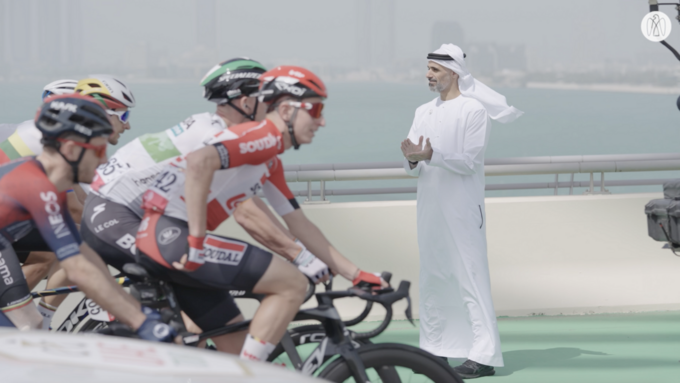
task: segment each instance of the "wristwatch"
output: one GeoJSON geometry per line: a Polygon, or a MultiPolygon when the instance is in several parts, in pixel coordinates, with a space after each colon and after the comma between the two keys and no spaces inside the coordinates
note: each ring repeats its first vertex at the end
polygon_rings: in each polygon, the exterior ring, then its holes
{"type": "Polygon", "coordinates": [[[417,166],[418,162],[418,161],[413,162],[409,160],[407,160],[411,165],[416,166],[417,166]]]}

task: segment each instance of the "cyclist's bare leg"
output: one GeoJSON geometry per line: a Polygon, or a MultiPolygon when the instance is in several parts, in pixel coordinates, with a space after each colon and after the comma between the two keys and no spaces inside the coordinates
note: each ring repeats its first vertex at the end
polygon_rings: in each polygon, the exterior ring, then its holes
{"type": "Polygon", "coordinates": [[[29,304],[19,308],[4,312],[4,313],[18,329],[23,331],[28,330],[38,330],[42,328],[43,322],[43,318],[36,308],[32,301],[29,304]]]}
{"type": "Polygon", "coordinates": [[[303,302],[308,284],[306,277],[293,265],[274,255],[269,266],[262,277],[254,287],[253,292],[266,295],[255,314],[251,323],[249,333],[256,339],[273,344],[278,343],[303,302]]]}
{"type": "Polygon", "coordinates": [[[57,262],[55,254],[50,252],[31,252],[22,266],[22,270],[29,288],[29,290],[33,290],[43,278],[45,278],[50,270],[51,266],[57,262]]]}
{"type": "MultiPolygon", "coordinates": [[[[240,353],[249,330],[240,331],[211,338],[219,351],[237,355],[240,353]]],[[[244,315],[240,314],[238,316],[228,322],[227,324],[231,324],[241,322],[245,320],[244,315]]],[[[199,345],[199,347],[204,347],[205,343],[203,340],[199,345]]]]}
{"type": "MultiPolygon", "coordinates": [[[[52,289],[60,287],[68,286],[73,284],[68,278],[65,271],[61,267],[58,263],[50,271],[45,289],[52,289]]],[[[66,294],[59,294],[61,295],[56,295],[45,297],[41,300],[46,303],[54,307],[58,307],[65,300],[68,295],[66,294]]]]}

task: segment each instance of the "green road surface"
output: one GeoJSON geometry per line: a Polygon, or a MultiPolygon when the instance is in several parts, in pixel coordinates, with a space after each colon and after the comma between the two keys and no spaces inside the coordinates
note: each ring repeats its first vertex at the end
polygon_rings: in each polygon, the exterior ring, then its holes
{"type": "MultiPolygon", "coordinates": [[[[496,369],[496,375],[469,381],[501,383],[630,383],[680,383],[680,312],[662,312],[573,316],[545,316],[502,318],[498,320],[505,366],[496,369]]],[[[418,347],[419,330],[406,321],[392,321],[388,329],[378,337],[373,339],[374,343],[386,342],[405,343],[418,347]]],[[[376,327],[379,322],[365,322],[350,329],[357,331],[366,331],[376,327]]],[[[310,354],[316,345],[309,344],[298,348],[303,360],[310,354]]],[[[402,376],[406,383],[428,382],[418,376],[402,376]]],[[[285,364],[291,368],[286,356],[274,362],[285,364]]],[[[463,361],[450,360],[453,367],[463,361]]]]}
{"type": "MultiPolygon", "coordinates": [[[[648,313],[592,315],[578,316],[544,316],[498,319],[505,367],[498,368],[495,376],[482,378],[471,381],[500,383],[519,382],[527,383],[540,382],[553,383],[570,382],[625,383],[629,382],[680,383],[680,312],[654,312],[648,313]]],[[[385,333],[375,338],[375,342],[390,342],[405,343],[418,346],[418,328],[405,321],[393,321],[385,333]]],[[[370,328],[371,322],[360,325],[362,329],[370,328]]]]}

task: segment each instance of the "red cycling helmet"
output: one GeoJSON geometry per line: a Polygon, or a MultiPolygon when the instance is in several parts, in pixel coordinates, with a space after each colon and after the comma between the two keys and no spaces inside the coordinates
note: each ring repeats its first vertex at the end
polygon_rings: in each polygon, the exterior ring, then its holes
{"type": "Polygon", "coordinates": [[[283,96],[291,96],[298,99],[316,97],[327,98],[327,91],[325,86],[319,77],[307,69],[295,66],[279,66],[262,74],[260,78],[260,94],[264,102],[272,103],[283,96]]]}

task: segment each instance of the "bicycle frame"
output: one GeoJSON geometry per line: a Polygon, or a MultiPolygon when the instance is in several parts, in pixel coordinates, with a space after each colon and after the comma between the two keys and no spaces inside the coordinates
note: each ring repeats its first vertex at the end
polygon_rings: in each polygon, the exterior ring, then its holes
{"type": "MultiPolygon", "coordinates": [[[[391,318],[391,304],[400,299],[407,298],[409,304],[406,311],[407,318],[411,320],[409,289],[411,284],[406,281],[402,281],[397,291],[389,289],[383,290],[384,295],[374,295],[369,292],[356,289],[352,289],[348,291],[333,291],[316,294],[319,305],[315,308],[302,310],[295,316],[294,320],[313,320],[321,322],[323,329],[324,337],[310,355],[303,361],[297,350],[289,332],[285,332],[280,342],[295,369],[307,375],[313,375],[327,360],[336,355],[340,355],[346,360],[357,382],[369,382],[364,366],[357,353],[353,338],[353,334],[346,326],[333,304],[334,299],[352,296],[358,296],[370,302],[377,302],[384,306],[388,312],[386,319],[377,329],[365,334],[367,338],[374,336],[385,330],[391,318]]],[[[186,345],[196,345],[202,340],[213,337],[247,329],[252,321],[248,320],[199,334],[193,334],[182,338],[186,345]]]]}

